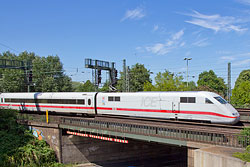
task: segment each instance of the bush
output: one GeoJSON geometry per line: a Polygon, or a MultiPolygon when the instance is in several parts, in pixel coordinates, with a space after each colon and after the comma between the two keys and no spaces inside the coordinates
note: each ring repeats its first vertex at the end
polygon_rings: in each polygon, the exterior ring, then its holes
{"type": "Polygon", "coordinates": [[[237,152],[233,154],[233,156],[247,162],[250,162],[250,146],[249,144],[246,148],[245,152],[243,153],[237,152]]]}
{"type": "Polygon", "coordinates": [[[52,166],[61,166],[61,164],[56,163],[56,159],[54,151],[50,148],[46,142],[42,140],[41,141],[34,137],[28,129],[21,125],[17,124],[16,119],[17,114],[16,111],[6,110],[0,110],[0,139],[1,137],[0,144],[0,166],[7,167],[25,166],[29,167],[52,166]]]}

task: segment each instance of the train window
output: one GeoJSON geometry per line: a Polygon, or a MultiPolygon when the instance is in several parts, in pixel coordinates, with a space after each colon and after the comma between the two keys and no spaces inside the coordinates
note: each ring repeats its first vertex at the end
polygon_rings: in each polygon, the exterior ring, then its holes
{"type": "Polygon", "coordinates": [[[88,105],[91,105],[91,99],[88,99],[88,105]]]}
{"type": "Polygon", "coordinates": [[[109,96],[108,99],[108,101],[120,101],[120,97],[118,96],[109,96]]]}
{"type": "Polygon", "coordinates": [[[120,101],[120,97],[118,96],[116,96],[115,99],[115,101],[120,101]]]}
{"type": "Polygon", "coordinates": [[[75,102],[77,101],[73,99],[68,101],[70,102],[67,104],[78,104],[75,102]]]}
{"type": "Polygon", "coordinates": [[[180,103],[187,103],[188,102],[187,97],[180,97],[180,103]]]}
{"type": "Polygon", "coordinates": [[[212,104],[214,103],[207,98],[205,98],[205,103],[208,104],[212,104]]]}
{"type": "Polygon", "coordinates": [[[29,103],[34,103],[34,100],[32,99],[26,99],[26,101],[24,102],[29,103]]]}
{"type": "Polygon", "coordinates": [[[216,97],[213,97],[222,104],[227,104],[227,101],[221,97],[220,96],[216,97]]]}
{"type": "Polygon", "coordinates": [[[54,104],[59,103],[61,102],[57,99],[49,99],[49,101],[47,102],[52,103],[56,103],[54,104]]]}
{"type": "Polygon", "coordinates": [[[84,105],[85,104],[85,100],[84,99],[80,100],[78,98],[77,103],[78,104],[83,104],[84,105]]]}
{"type": "Polygon", "coordinates": [[[114,101],[114,97],[113,96],[109,96],[108,99],[108,101],[114,101]]]}
{"type": "Polygon", "coordinates": [[[38,99],[38,103],[48,103],[49,101],[50,100],[44,99],[38,99]]]}
{"type": "Polygon", "coordinates": [[[180,97],[180,103],[196,103],[196,98],[194,97],[180,97]]]}
{"type": "Polygon", "coordinates": [[[196,98],[194,97],[188,97],[188,103],[196,103],[196,98]]]}
{"type": "Polygon", "coordinates": [[[9,98],[10,102],[14,103],[21,102],[17,99],[10,99],[9,98]]]}
{"type": "Polygon", "coordinates": [[[11,99],[6,98],[5,101],[6,102],[11,102],[11,99]]]}

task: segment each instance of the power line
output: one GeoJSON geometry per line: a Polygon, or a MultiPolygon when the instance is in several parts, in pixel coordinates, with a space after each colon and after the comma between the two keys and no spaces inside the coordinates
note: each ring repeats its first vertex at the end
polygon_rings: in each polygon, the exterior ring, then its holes
{"type": "Polygon", "coordinates": [[[17,53],[21,53],[15,49],[12,48],[2,43],[0,43],[0,45],[1,45],[17,53]]]}

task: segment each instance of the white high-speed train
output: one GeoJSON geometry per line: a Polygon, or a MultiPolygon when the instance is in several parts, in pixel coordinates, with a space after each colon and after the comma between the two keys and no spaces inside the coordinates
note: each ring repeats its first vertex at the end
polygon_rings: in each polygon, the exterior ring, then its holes
{"type": "Polygon", "coordinates": [[[116,115],[138,117],[172,119],[196,120],[201,121],[207,121],[212,123],[233,124],[238,123],[240,116],[236,109],[232,107],[229,103],[216,93],[201,91],[194,92],[148,92],[126,93],[120,93],[74,92],[46,93],[0,93],[0,107],[6,109],[14,109],[22,111],[49,111],[63,113],[78,113],[90,115],[116,115]]]}

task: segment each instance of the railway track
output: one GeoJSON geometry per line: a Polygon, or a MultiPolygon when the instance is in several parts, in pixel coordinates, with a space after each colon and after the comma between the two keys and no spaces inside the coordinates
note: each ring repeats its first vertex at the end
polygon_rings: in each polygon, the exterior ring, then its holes
{"type": "Polygon", "coordinates": [[[240,112],[244,113],[249,112],[250,112],[250,108],[236,108],[237,111],[240,112]]]}
{"type": "MultiPolygon", "coordinates": [[[[164,126],[168,127],[169,126],[173,126],[181,128],[186,128],[196,130],[198,129],[204,131],[219,131],[223,133],[227,133],[232,134],[239,133],[244,127],[249,126],[250,126],[250,109],[247,109],[237,108],[237,111],[240,113],[241,117],[241,121],[235,125],[214,124],[210,123],[202,122],[198,122],[182,120],[167,119],[149,118],[134,117],[124,116],[104,115],[100,115],[93,117],[84,117],[80,115],[72,115],[66,114],[62,115],[58,115],[54,113],[49,114],[54,116],[52,117],[58,117],[79,118],[84,118],[88,119],[90,118],[94,120],[101,121],[108,121],[116,123],[127,123],[125,122],[141,125],[150,125],[155,126],[159,125],[160,126],[164,126]]],[[[39,113],[43,115],[45,114],[43,113],[39,113]]]]}
{"type": "Polygon", "coordinates": [[[240,121],[241,124],[245,126],[250,126],[250,108],[246,109],[247,108],[236,108],[236,109],[239,113],[241,118],[240,121]]]}
{"type": "Polygon", "coordinates": [[[219,131],[223,133],[228,133],[233,134],[238,133],[245,127],[239,124],[237,125],[231,125],[215,124],[207,123],[195,122],[191,121],[177,120],[150,118],[130,117],[119,116],[105,115],[100,115],[95,118],[97,120],[115,120],[118,122],[131,122],[143,124],[160,125],[165,125],[166,127],[171,126],[179,127],[181,128],[185,128],[183,127],[190,129],[197,130],[197,129],[205,131],[219,131]]]}
{"type": "MultiPolygon", "coordinates": [[[[236,134],[240,132],[244,127],[245,126],[237,125],[229,125],[217,124],[205,123],[188,121],[180,120],[160,119],[154,118],[148,118],[134,117],[122,116],[104,115],[100,115],[93,117],[85,117],[77,115],[72,116],[67,114],[63,115],[59,115],[54,113],[52,114],[51,112],[50,117],[54,120],[58,120],[63,117],[63,118],[76,119],[85,119],[96,121],[102,121],[116,123],[121,123],[125,124],[127,123],[137,125],[149,126],[158,127],[174,127],[180,129],[186,129],[195,131],[212,132],[219,132],[225,134],[236,134]]],[[[32,114],[37,116],[35,117],[45,117],[44,113],[40,113],[40,115],[36,114],[38,113],[34,113],[32,114]]]]}

